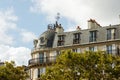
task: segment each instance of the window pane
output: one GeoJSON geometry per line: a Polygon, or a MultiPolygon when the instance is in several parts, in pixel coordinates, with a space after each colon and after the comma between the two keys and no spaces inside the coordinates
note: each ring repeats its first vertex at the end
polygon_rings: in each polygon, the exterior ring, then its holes
{"type": "Polygon", "coordinates": [[[96,41],[97,36],[97,32],[95,31],[91,31],[90,34],[89,41],[92,42],[96,41]]]}
{"type": "Polygon", "coordinates": [[[115,39],[115,29],[108,29],[107,32],[107,40],[111,39],[115,39]]]}

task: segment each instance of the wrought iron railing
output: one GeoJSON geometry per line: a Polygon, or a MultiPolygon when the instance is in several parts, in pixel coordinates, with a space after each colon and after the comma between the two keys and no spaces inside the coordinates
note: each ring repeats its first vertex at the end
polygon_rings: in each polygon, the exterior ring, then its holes
{"type": "Polygon", "coordinates": [[[52,56],[48,57],[44,57],[31,59],[29,61],[29,65],[41,64],[45,64],[54,63],[56,60],[56,56],[52,56]]]}

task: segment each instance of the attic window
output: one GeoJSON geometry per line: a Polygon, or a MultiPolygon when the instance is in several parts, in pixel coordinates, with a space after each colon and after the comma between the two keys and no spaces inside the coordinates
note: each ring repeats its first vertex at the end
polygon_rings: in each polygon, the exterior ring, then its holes
{"type": "Polygon", "coordinates": [[[44,43],[45,42],[44,37],[41,37],[40,40],[41,43],[44,43]]]}
{"type": "Polygon", "coordinates": [[[58,41],[57,45],[60,46],[64,45],[65,38],[64,40],[65,35],[58,35],[58,41]]]}
{"type": "Polygon", "coordinates": [[[89,40],[89,42],[95,42],[97,39],[97,31],[96,30],[94,31],[90,31],[89,40]]]}
{"type": "Polygon", "coordinates": [[[111,29],[107,29],[107,40],[115,39],[116,35],[116,29],[114,28],[109,28],[111,29]]]}
{"type": "Polygon", "coordinates": [[[80,38],[80,33],[75,33],[73,36],[73,44],[78,44],[80,41],[79,42],[80,38]]]}

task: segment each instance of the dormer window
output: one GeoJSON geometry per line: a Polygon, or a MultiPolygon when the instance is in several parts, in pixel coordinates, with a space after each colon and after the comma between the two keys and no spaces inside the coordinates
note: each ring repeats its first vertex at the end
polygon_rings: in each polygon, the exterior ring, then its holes
{"type": "Polygon", "coordinates": [[[75,33],[73,36],[73,44],[79,44],[80,40],[79,42],[80,38],[80,33],[75,33]]]}
{"type": "Polygon", "coordinates": [[[65,45],[64,44],[65,38],[64,40],[65,35],[58,35],[58,44],[56,45],[61,46],[65,45]]]}
{"type": "Polygon", "coordinates": [[[115,39],[116,34],[115,33],[116,29],[114,28],[110,29],[107,29],[107,40],[115,39]]]}
{"type": "Polygon", "coordinates": [[[90,31],[89,42],[95,42],[97,38],[97,31],[90,31]]]}
{"type": "Polygon", "coordinates": [[[40,39],[40,43],[44,43],[45,42],[44,37],[41,37],[40,39]]]}

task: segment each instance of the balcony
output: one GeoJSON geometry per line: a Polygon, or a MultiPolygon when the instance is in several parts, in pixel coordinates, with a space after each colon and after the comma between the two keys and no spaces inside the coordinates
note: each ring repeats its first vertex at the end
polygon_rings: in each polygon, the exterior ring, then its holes
{"type": "Polygon", "coordinates": [[[29,66],[44,65],[48,65],[52,63],[55,63],[56,61],[56,56],[51,56],[49,57],[44,57],[31,59],[29,61],[29,66]]]}

